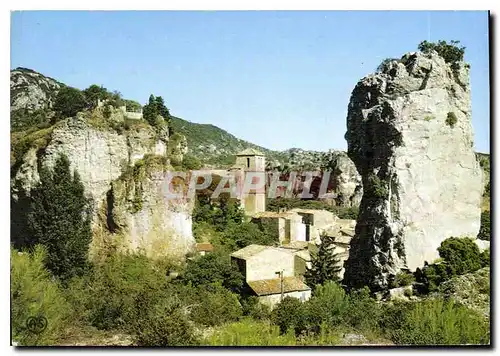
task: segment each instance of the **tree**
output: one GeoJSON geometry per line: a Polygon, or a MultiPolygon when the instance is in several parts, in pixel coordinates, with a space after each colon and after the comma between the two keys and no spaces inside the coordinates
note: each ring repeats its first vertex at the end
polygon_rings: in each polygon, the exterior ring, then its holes
{"type": "Polygon", "coordinates": [[[108,98],[110,94],[108,93],[107,89],[102,86],[99,86],[95,84],[93,84],[83,91],[87,105],[88,109],[93,109],[97,107],[99,100],[104,100],[108,98]]]}
{"type": "Polygon", "coordinates": [[[46,267],[55,275],[59,277],[64,281],[74,276],[83,274],[88,266],[88,252],[91,239],[91,204],[89,199],[85,197],[83,185],[77,172],[71,173],[69,159],[64,155],[60,155],[56,160],[53,170],[43,166],[40,170],[40,184],[32,190],[32,199],[31,210],[28,216],[28,226],[35,243],[39,243],[45,246],[47,250],[46,267]]]}
{"type": "Polygon", "coordinates": [[[230,256],[221,251],[215,251],[215,252],[202,256],[200,256],[188,262],[182,278],[188,285],[190,283],[195,286],[214,284],[219,284],[228,289],[236,292],[240,290],[243,285],[243,276],[239,271],[236,265],[231,261],[230,256]]]}
{"type": "Polygon", "coordinates": [[[53,108],[58,114],[64,118],[76,116],[75,115],[79,112],[83,110],[86,106],[86,102],[84,94],[79,90],[75,88],[69,87],[62,87],[59,91],[55,99],[53,108]]]}
{"type": "Polygon", "coordinates": [[[304,275],[307,284],[313,289],[317,284],[322,285],[327,281],[339,281],[339,272],[343,269],[339,264],[339,255],[334,253],[334,238],[323,234],[317,253],[311,253],[311,267],[307,269],[304,275]]]}
{"type": "Polygon", "coordinates": [[[143,109],[143,117],[149,124],[153,126],[157,126],[159,122],[158,121],[158,116],[161,116],[167,123],[170,119],[169,109],[165,106],[163,98],[160,96],[156,97],[152,94],[151,94],[148,101],[148,104],[145,105],[143,109]]]}
{"type": "Polygon", "coordinates": [[[435,51],[446,61],[444,62],[453,64],[457,62],[463,61],[463,59],[466,47],[462,46],[459,46],[460,41],[451,41],[449,44],[445,41],[441,40],[435,43],[426,41],[421,42],[418,46],[419,51],[424,53],[428,53],[432,51],[435,51]]]}

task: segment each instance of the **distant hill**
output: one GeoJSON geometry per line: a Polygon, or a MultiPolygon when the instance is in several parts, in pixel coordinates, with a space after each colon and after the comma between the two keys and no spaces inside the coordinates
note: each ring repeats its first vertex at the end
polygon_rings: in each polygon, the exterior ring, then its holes
{"type": "Polygon", "coordinates": [[[271,161],[282,161],[287,158],[284,152],[273,151],[238,138],[224,130],[214,125],[193,123],[178,117],[171,116],[171,125],[173,130],[186,136],[188,145],[189,153],[208,164],[228,166],[234,163],[234,155],[247,148],[253,148],[259,150],[271,161]]]}

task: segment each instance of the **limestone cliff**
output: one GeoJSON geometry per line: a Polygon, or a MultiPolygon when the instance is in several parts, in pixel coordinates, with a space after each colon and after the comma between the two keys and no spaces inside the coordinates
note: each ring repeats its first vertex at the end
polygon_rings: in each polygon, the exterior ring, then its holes
{"type": "Polygon", "coordinates": [[[429,54],[410,53],[385,65],[380,72],[363,78],[353,90],[348,108],[346,139],[348,143],[348,152],[362,177],[364,192],[360,207],[355,236],[352,241],[349,259],[346,263],[345,281],[351,286],[369,285],[374,290],[386,288],[390,280],[402,267],[414,270],[426,261],[431,262],[438,257],[437,248],[444,239],[453,236],[467,236],[476,237],[480,224],[480,205],[482,190],[482,173],[474,153],[468,65],[462,62],[448,64],[435,51],[429,54]]]}
{"type": "MultiPolygon", "coordinates": [[[[142,120],[125,120],[120,110],[113,110],[110,119],[103,118],[100,108],[91,112],[79,113],[76,117],[63,120],[48,128],[27,134],[23,132],[13,134],[14,162],[11,169],[12,193],[14,204],[23,196],[29,196],[29,191],[39,182],[38,169],[41,165],[52,166],[60,153],[66,154],[73,168],[79,173],[87,195],[92,198],[94,214],[93,226],[95,234],[93,242],[94,252],[105,243],[119,249],[144,250],[151,256],[166,255],[182,256],[191,249],[194,242],[191,229],[191,214],[192,206],[187,202],[165,202],[162,183],[158,178],[171,168],[167,154],[169,143],[168,127],[154,128],[142,120]],[[143,172],[143,173],[124,180],[130,170],[143,172]],[[161,160],[163,165],[151,163],[161,160]]],[[[182,160],[182,155],[175,158],[182,160]]]]}

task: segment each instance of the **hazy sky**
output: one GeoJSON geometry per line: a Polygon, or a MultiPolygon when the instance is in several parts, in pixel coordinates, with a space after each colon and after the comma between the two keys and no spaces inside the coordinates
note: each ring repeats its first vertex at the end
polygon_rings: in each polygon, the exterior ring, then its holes
{"type": "Polygon", "coordinates": [[[12,14],[11,67],[27,67],[81,89],[95,83],[121,92],[125,98],[136,100],[144,104],[151,93],[163,96],[172,114],[193,122],[214,124],[241,138],[271,149],[286,149],[292,147],[318,150],[345,149],[346,113],[351,92],[359,79],[375,70],[382,58],[399,57],[406,52],[414,51],[421,40],[459,40],[467,47],[465,58],[471,65],[472,111],[476,150],[489,153],[489,89],[488,12],[398,12],[353,12],[330,11],[274,12],[255,11],[251,12],[47,12],[16,12],[12,14]]]}

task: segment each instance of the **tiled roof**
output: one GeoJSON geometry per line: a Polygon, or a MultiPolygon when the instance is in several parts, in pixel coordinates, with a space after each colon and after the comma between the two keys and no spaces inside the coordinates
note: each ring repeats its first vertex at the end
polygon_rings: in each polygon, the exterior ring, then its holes
{"type": "Polygon", "coordinates": [[[254,155],[263,156],[265,155],[261,152],[255,149],[251,148],[247,148],[235,155],[238,156],[252,156],[254,155]]]}
{"type": "Polygon", "coordinates": [[[200,252],[201,251],[209,252],[213,251],[214,248],[212,244],[210,243],[197,243],[196,246],[196,250],[200,252]]]}
{"type": "MultiPolygon", "coordinates": [[[[279,278],[275,278],[277,279],[272,279],[252,281],[247,282],[251,289],[259,296],[269,295],[274,294],[281,294],[281,282],[279,278]]],[[[310,289],[306,284],[297,277],[283,277],[283,292],[286,293],[297,291],[305,291],[310,289]]]]}

